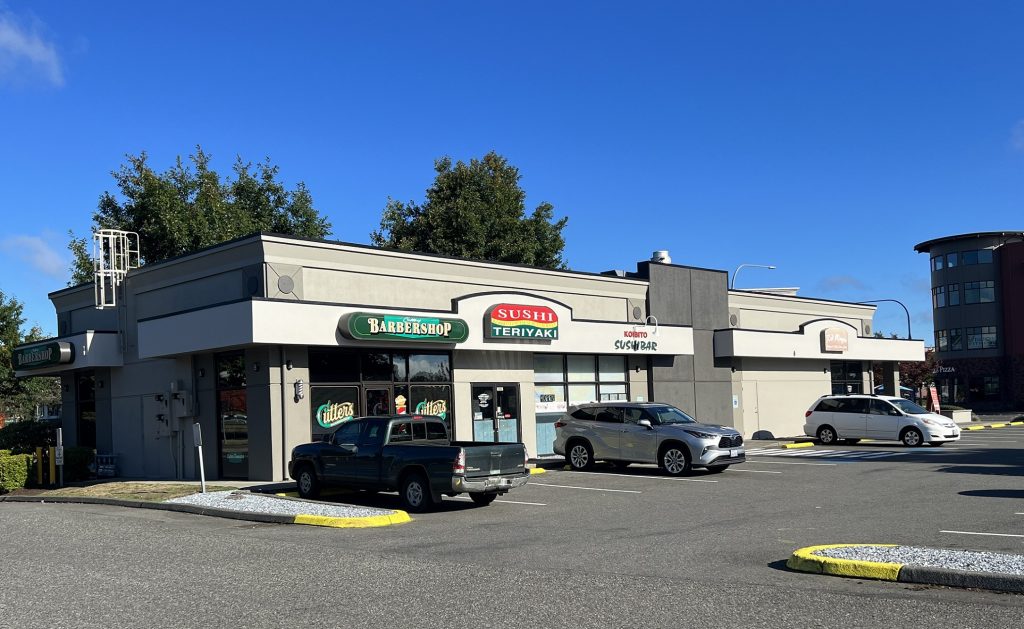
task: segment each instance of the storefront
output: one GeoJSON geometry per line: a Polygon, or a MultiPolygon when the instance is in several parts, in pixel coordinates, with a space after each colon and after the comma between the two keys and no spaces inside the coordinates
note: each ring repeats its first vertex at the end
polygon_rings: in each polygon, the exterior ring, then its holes
{"type": "Polygon", "coordinates": [[[18,349],[24,358],[17,375],[58,374],[62,377],[65,439],[117,457],[120,475],[149,478],[195,478],[198,472],[191,427],[197,422],[204,436],[204,464],[210,478],[283,480],[292,447],[329,433],[355,415],[427,413],[444,419],[454,439],[470,441],[523,441],[532,457],[551,454],[555,420],[575,403],[612,400],[659,401],[674,404],[709,423],[733,424],[748,434],[768,430],[782,436],[798,430],[806,404],[837,386],[853,386],[870,371],[869,360],[902,360],[922,352],[921,344],[867,338],[872,306],[816,302],[815,312],[852,325],[846,351],[789,356],[809,337],[816,345],[820,327],[802,328],[807,300],[792,298],[766,329],[757,320],[768,298],[728,291],[725,272],[670,264],[664,259],[640,262],[636,272],[578,273],[397,252],[356,245],[257,235],[128,272],[117,293],[117,306],[97,309],[91,284],[52,292],[61,337],[18,349]],[[829,380],[832,360],[844,362],[843,380],[829,380]],[[756,308],[733,304],[746,299],[760,303],[756,308]],[[745,323],[730,328],[734,310],[745,323]],[[771,378],[790,383],[775,391],[771,378]],[[762,391],[751,398],[750,385],[762,391]]]}

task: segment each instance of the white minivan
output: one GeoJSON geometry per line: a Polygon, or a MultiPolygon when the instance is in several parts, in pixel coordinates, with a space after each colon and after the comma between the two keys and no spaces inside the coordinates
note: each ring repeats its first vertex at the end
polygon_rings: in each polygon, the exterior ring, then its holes
{"type": "Polygon", "coordinates": [[[882,440],[897,440],[908,446],[918,446],[928,443],[938,446],[950,441],[960,440],[960,429],[951,419],[931,412],[911,401],[897,397],[857,394],[843,395],[826,395],[817,400],[806,413],[804,429],[805,434],[817,438],[822,445],[830,445],[842,440],[853,444],[863,438],[882,440]]]}

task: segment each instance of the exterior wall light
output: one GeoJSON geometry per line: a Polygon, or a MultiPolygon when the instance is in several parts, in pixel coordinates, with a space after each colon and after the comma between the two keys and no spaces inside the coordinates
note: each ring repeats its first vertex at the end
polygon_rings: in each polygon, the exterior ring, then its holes
{"type": "Polygon", "coordinates": [[[303,380],[300,379],[294,382],[294,398],[296,402],[297,402],[304,398],[304,392],[305,384],[303,380]]]}
{"type": "Polygon", "coordinates": [[[254,373],[259,371],[260,369],[260,363],[258,362],[254,362],[252,366],[252,370],[254,373]]]}

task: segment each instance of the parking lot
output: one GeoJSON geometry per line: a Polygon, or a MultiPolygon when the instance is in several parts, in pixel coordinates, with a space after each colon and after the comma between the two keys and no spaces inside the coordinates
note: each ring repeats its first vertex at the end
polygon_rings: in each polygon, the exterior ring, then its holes
{"type": "MultiPolygon", "coordinates": [[[[485,509],[474,508],[468,500],[447,498],[438,512],[416,515],[414,523],[369,536],[353,535],[345,543],[357,543],[381,535],[393,540],[434,540],[423,552],[486,562],[507,559],[502,553],[511,551],[524,566],[546,570],[568,565],[602,566],[609,570],[629,569],[673,578],[683,575],[706,579],[710,575],[774,580],[803,581],[822,577],[784,572],[778,564],[797,547],[830,543],[889,543],[1024,553],[1024,461],[1021,457],[1024,426],[966,432],[961,442],[935,447],[908,448],[896,443],[864,441],[856,445],[784,449],[773,443],[748,443],[748,461],[717,475],[698,470],[684,478],[666,477],[654,465],[633,465],[625,470],[599,465],[591,472],[567,471],[554,464],[523,488],[510,493],[485,509]]],[[[397,496],[383,495],[363,499],[365,504],[397,507],[397,496]]],[[[874,584],[870,587],[901,588],[899,584],[874,584]]],[[[834,588],[850,587],[832,578],[834,588]]]]}
{"type": "MultiPolygon", "coordinates": [[[[785,450],[772,443],[748,443],[749,461],[716,475],[698,471],[682,479],[663,476],[655,466],[635,465],[623,470],[601,465],[591,472],[566,471],[556,465],[484,509],[462,498],[446,498],[437,512],[416,515],[411,523],[376,529],[341,529],[244,523],[186,514],[92,505],[4,504],[0,520],[10,540],[9,561],[27,576],[14,584],[14,600],[33,600],[31,592],[60,590],[62,603],[6,609],[27,624],[53,612],[66,619],[107,618],[111,603],[103,598],[110,591],[134,587],[131,606],[146,602],[154,610],[176,609],[191,597],[206,597],[205,617],[259,626],[269,623],[245,598],[217,596],[225,582],[285,606],[294,625],[318,625],[325,616],[358,624],[416,626],[461,622],[476,626],[528,626],[542,622],[555,626],[664,626],[680,622],[679,614],[714,614],[713,626],[807,626],[845,618],[847,626],[1018,626],[1024,603],[1023,595],[822,576],[789,571],[783,564],[795,548],[826,543],[886,543],[1024,553],[1024,426],[967,432],[961,443],[910,449],[888,442],[785,450]],[[325,607],[308,596],[313,583],[365,604],[325,607]],[[98,574],[124,574],[122,581],[94,578],[98,574]]],[[[333,500],[398,509],[398,495],[346,493],[333,500]]],[[[153,612],[150,621],[163,623],[167,613],[153,612]]]]}

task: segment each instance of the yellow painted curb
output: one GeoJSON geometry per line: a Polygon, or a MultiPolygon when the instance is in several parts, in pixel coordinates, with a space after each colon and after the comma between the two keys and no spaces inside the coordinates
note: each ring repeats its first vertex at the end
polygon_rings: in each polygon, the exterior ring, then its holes
{"type": "Polygon", "coordinates": [[[1024,425],[1024,421],[1013,421],[1009,423],[1009,425],[1016,426],[1024,425]]]}
{"type": "Polygon", "coordinates": [[[530,468],[530,475],[544,474],[547,470],[544,468],[530,468]]]}
{"type": "Polygon", "coordinates": [[[295,516],[294,523],[299,524],[339,528],[362,528],[379,527],[410,522],[411,518],[406,511],[397,510],[389,515],[385,515],[362,517],[330,517],[304,514],[295,516]]]}
{"type": "Polygon", "coordinates": [[[988,427],[993,428],[1000,428],[1005,427],[1009,424],[1003,423],[995,423],[997,424],[992,424],[988,427]]]}
{"type": "Polygon", "coordinates": [[[294,491],[290,492],[276,493],[273,495],[284,497],[298,497],[298,494],[299,495],[297,491],[294,491]]]}
{"type": "Polygon", "coordinates": [[[788,449],[799,448],[813,447],[815,443],[807,441],[809,442],[803,442],[788,444],[784,444],[780,447],[788,449]]]}
{"type": "Polygon", "coordinates": [[[814,551],[835,548],[866,546],[892,547],[896,544],[832,544],[806,547],[794,551],[787,563],[787,567],[791,569],[818,574],[894,581],[898,579],[899,572],[903,564],[841,559],[815,555],[814,551]]]}
{"type": "Polygon", "coordinates": [[[985,428],[985,426],[968,426],[963,429],[963,430],[970,431],[981,430],[985,428]]]}

